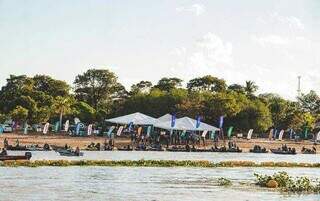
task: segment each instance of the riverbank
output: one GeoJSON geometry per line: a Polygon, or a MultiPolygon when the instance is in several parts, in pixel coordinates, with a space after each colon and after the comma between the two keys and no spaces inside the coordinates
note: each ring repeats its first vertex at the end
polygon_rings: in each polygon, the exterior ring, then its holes
{"type": "MultiPolygon", "coordinates": [[[[50,145],[65,146],[63,145],[67,144],[72,147],[80,146],[80,149],[85,149],[89,144],[94,143],[104,143],[106,138],[104,137],[90,136],[80,137],[76,137],[70,136],[65,133],[50,134],[44,135],[40,133],[33,133],[26,135],[18,133],[6,133],[1,135],[0,136],[0,147],[3,147],[3,141],[6,137],[10,144],[15,144],[16,140],[19,139],[20,144],[25,145],[37,144],[43,146],[46,142],[50,145]]],[[[256,144],[266,148],[267,150],[271,149],[275,149],[279,148],[283,144],[287,144],[287,146],[295,148],[297,151],[299,153],[303,146],[310,148],[314,145],[319,153],[320,145],[315,145],[310,141],[302,141],[298,142],[287,140],[280,141],[276,140],[274,141],[270,141],[264,138],[250,139],[252,140],[240,139],[236,138],[234,140],[239,148],[243,150],[243,152],[248,152],[256,144]]],[[[122,147],[131,144],[130,139],[126,137],[119,137],[115,139],[115,147],[122,147]]],[[[212,140],[206,140],[206,147],[208,148],[212,146],[212,140]]],[[[201,145],[197,145],[197,147],[204,147],[201,142],[201,145]]],[[[219,144],[222,145],[224,141],[220,141],[219,144]]]]}
{"type": "Polygon", "coordinates": [[[112,167],[116,166],[123,167],[180,167],[215,168],[222,168],[245,167],[276,167],[299,168],[320,168],[320,163],[306,163],[284,162],[260,162],[260,163],[249,161],[224,161],[215,163],[208,161],[198,161],[186,160],[182,161],[170,160],[135,160],[137,161],[129,160],[116,161],[110,160],[80,160],[76,161],[72,160],[37,160],[35,161],[8,161],[0,162],[0,167],[21,167],[19,166],[28,167],[35,167],[52,166],[56,167],[79,166],[99,166],[112,167]]]}

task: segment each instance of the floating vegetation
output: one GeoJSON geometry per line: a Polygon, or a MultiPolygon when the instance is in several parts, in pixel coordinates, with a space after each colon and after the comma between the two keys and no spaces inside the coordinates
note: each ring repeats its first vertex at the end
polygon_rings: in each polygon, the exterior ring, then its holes
{"type": "Polygon", "coordinates": [[[320,193],[320,182],[318,181],[312,181],[307,177],[298,177],[294,178],[288,175],[288,173],[284,172],[280,172],[270,176],[271,175],[266,175],[254,174],[256,178],[256,185],[263,187],[274,188],[282,190],[280,191],[299,193],[320,193]]]}
{"type": "Polygon", "coordinates": [[[227,179],[228,178],[220,177],[222,178],[218,178],[217,182],[218,186],[228,186],[232,185],[232,184],[231,180],[227,179]]]}
{"type": "Polygon", "coordinates": [[[195,161],[189,160],[184,160],[180,161],[174,160],[145,160],[123,160],[119,161],[105,160],[47,160],[25,161],[6,161],[0,162],[0,167],[14,167],[23,166],[30,167],[53,166],[59,166],[63,167],[70,166],[116,166],[139,167],[198,167],[205,168],[242,167],[297,167],[320,168],[320,163],[298,163],[276,162],[265,162],[257,163],[250,161],[225,161],[216,163],[204,160],[199,160],[195,161]]]}

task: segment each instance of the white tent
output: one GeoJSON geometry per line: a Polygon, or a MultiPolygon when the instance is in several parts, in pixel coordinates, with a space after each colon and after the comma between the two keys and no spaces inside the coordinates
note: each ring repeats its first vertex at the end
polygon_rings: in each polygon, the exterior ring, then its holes
{"type": "Polygon", "coordinates": [[[173,120],[172,119],[172,115],[170,114],[166,114],[162,116],[157,119],[156,118],[156,123],[165,122],[173,120]]]}
{"type": "Polygon", "coordinates": [[[152,125],[155,123],[156,119],[154,118],[138,112],[136,113],[135,113],[123,116],[110,119],[106,119],[105,121],[118,124],[128,124],[132,122],[135,125],[152,125]]]}
{"type": "Polygon", "coordinates": [[[170,130],[175,130],[200,131],[205,131],[203,130],[211,131],[215,131],[220,129],[205,123],[201,122],[199,127],[197,129],[196,126],[196,120],[188,117],[184,117],[176,120],[175,125],[174,127],[171,127],[171,120],[169,121],[163,122],[159,122],[154,125],[156,127],[165,129],[170,130]]]}

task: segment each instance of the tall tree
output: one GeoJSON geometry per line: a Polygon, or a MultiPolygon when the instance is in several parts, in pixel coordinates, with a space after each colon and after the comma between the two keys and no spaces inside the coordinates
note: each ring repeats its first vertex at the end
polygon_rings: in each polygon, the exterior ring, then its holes
{"type": "Polygon", "coordinates": [[[233,84],[229,86],[228,85],[228,90],[234,91],[240,93],[244,94],[245,92],[245,88],[241,85],[237,84],[233,84]]]}
{"type": "Polygon", "coordinates": [[[34,90],[40,92],[42,92],[51,96],[55,97],[59,96],[64,97],[69,95],[70,87],[65,81],[58,80],[54,79],[49,76],[45,75],[37,75],[32,78],[32,79],[34,82],[34,90]]]}
{"type": "Polygon", "coordinates": [[[167,77],[160,79],[157,84],[153,87],[162,90],[160,91],[164,91],[168,92],[172,90],[182,86],[182,80],[178,78],[175,77],[171,78],[165,78],[167,77]]]}
{"type": "Polygon", "coordinates": [[[54,113],[59,114],[59,127],[60,131],[62,127],[62,121],[63,115],[67,114],[71,112],[72,99],[68,97],[65,97],[57,96],[54,101],[52,108],[54,112],[54,113]]]}
{"type": "Polygon", "coordinates": [[[299,98],[298,96],[298,101],[300,105],[304,112],[309,112],[314,115],[319,115],[320,113],[320,98],[316,93],[316,92],[311,90],[308,94],[302,94],[299,98]]]}
{"type": "Polygon", "coordinates": [[[83,101],[87,103],[96,110],[99,110],[99,105],[104,104],[109,104],[113,101],[124,96],[126,93],[125,89],[118,81],[116,75],[108,70],[104,69],[91,69],[82,74],[77,76],[74,82],[75,86],[75,95],[78,100],[83,101]]]}
{"type": "Polygon", "coordinates": [[[206,91],[219,92],[225,91],[227,86],[225,82],[225,80],[214,77],[210,75],[206,75],[206,76],[201,77],[190,80],[187,85],[188,90],[206,91]]]}
{"type": "Polygon", "coordinates": [[[148,93],[150,90],[152,86],[152,83],[149,81],[140,81],[140,82],[131,86],[131,90],[130,92],[132,96],[132,94],[143,93],[148,93]]]}
{"type": "Polygon", "coordinates": [[[245,86],[244,88],[247,95],[249,96],[253,96],[256,91],[258,90],[258,86],[256,85],[254,81],[246,81],[245,86]]]}

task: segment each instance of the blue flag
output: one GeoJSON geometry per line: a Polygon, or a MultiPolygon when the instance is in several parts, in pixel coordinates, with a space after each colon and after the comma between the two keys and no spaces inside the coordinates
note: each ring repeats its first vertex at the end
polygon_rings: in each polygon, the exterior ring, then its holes
{"type": "Polygon", "coordinates": [[[199,128],[201,123],[201,117],[199,116],[197,116],[196,121],[196,128],[199,128]]]}
{"type": "Polygon", "coordinates": [[[176,117],[175,113],[173,116],[172,114],[171,122],[171,126],[172,128],[175,127],[176,117]]]}
{"type": "Polygon", "coordinates": [[[128,129],[130,133],[132,131],[133,123],[134,122],[130,122],[128,125],[128,129]]]}
{"type": "Polygon", "coordinates": [[[220,116],[219,124],[219,128],[222,128],[223,126],[224,120],[224,116],[220,116]]]}

